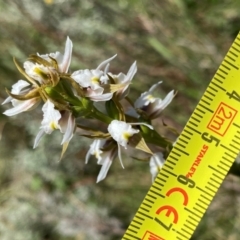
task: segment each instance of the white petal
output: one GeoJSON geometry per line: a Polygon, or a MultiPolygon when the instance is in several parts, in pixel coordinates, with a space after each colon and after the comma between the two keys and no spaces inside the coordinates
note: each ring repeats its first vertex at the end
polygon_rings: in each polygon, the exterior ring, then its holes
{"type": "Polygon", "coordinates": [[[19,94],[23,88],[28,87],[26,86],[30,86],[30,85],[27,81],[23,80],[20,80],[12,86],[12,90],[11,93],[15,94],[19,94]]]}
{"type": "Polygon", "coordinates": [[[134,102],[134,106],[137,110],[138,107],[140,109],[144,106],[148,105],[150,102],[148,98],[147,97],[149,94],[149,92],[145,92],[143,93],[142,93],[140,97],[134,102]]]}
{"type": "Polygon", "coordinates": [[[98,70],[102,69],[112,60],[118,55],[116,53],[114,56],[106,60],[101,63],[100,64],[96,69],[98,70]]]}
{"type": "Polygon", "coordinates": [[[138,122],[140,123],[131,123],[131,125],[143,125],[148,127],[149,128],[153,130],[154,129],[152,125],[142,122],[138,122]]]}
{"type": "Polygon", "coordinates": [[[51,69],[41,64],[36,63],[36,64],[32,62],[29,61],[25,61],[24,63],[24,67],[25,71],[29,76],[38,81],[41,83],[44,81],[43,75],[38,72],[40,72],[44,74],[44,75],[48,75],[50,70],[51,70],[51,69]]]}
{"type": "Polygon", "coordinates": [[[107,101],[111,99],[113,95],[113,93],[105,93],[105,94],[88,96],[91,100],[96,102],[103,101],[107,101]]]}
{"type": "Polygon", "coordinates": [[[99,88],[99,82],[97,81],[92,80],[94,79],[98,79],[100,80],[103,75],[103,71],[99,70],[92,70],[86,69],[84,70],[79,70],[74,72],[71,76],[78,84],[85,88],[90,87],[91,87],[92,90],[95,90],[99,88]]]}
{"type": "Polygon", "coordinates": [[[92,74],[91,73],[89,69],[84,69],[86,70],[80,70],[73,72],[71,76],[77,83],[83,87],[85,87],[85,88],[89,86],[90,86],[91,83],[90,82],[92,74]]]}
{"type": "Polygon", "coordinates": [[[121,165],[124,170],[124,167],[121,155],[121,147],[118,143],[118,157],[121,165]]]}
{"type": "Polygon", "coordinates": [[[86,155],[85,160],[85,164],[87,164],[91,155],[91,149],[90,147],[86,155]]]}
{"type": "Polygon", "coordinates": [[[172,91],[168,93],[166,97],[162,100],[160,99],[156,99],[156,101],[152,104],[150,105],[149,110],[149,114],[152,119],[157,118],[162,111],[170,104],[175,95],[174,92],[174,90],[172,90],[172,91]]]}
{"type": "Polygon", "coordinates": [[[133,129],[130,124],[127,123],[122,121],[114,120],[109,124],[108,129],[108,131],[114,140],[122,146],[126,148],[127,148],[128,141],[131,136],[139,132],[139,130],[133,129]]]}
{"type": "Polygon", "coordinates": [[[149,105],[151,103],[155,102],[157,98],[155,98],[152,96],[152,92],[163,82],[161,81],[159,81],[159,82],[153,85],[149,90],[150,91],[147,91],[141,94],[141,96],[135,101],[134,106],[136,108],[140,108],[140,109],[145,106],[149,105]]]}
{"type": "Polygon", "coordinates": [[[132,79],[136,73],[137,71],[137,69],[136,60],[131,66],[127,74],[127,80],[132,80],[132,79]]]}
{"type": "Polygon", "coordinates": [[[99,182],[104,179],[105,179],[106,176],[112,163],[112,160],[108,158],[106,159],[105,160],[98,175],[96,183],[97,181],[97,183],[99,182]]]}
{"type": "Polygon", "coordinates": [[[163,109],[167,107],[171,102],[173,99],[175,95],[174,94],[174,90],[172,90],[172,91],[168,93],[166,97],[163,99],[162,104],[163,109]]]}
{"type": "Polygon", "coordinates": [[[57,129],[61,129],[60,124],[59,126],[59,121],[61,118],[61,114],[58,110],[54,109],[54,105],[50,100],[46,100],[48,101],[43,105],[42,109],[43,113],[43,119],[41,123],[42,126],[41,126],[47,134],[51,134],[53,130],[57,129]]]}
{"type": "Polygon", "coordinates": [[[8,97],[3,101],[1,105],[3,105],[7,103],[11,102],[12,99],[14,99],[10,96],[8,97]]]}
{"type": "MultiPolygon", "coordinates": [[[[30,85],[27,81],[23,80],[18,80],[18,82],[13,85],[12,84],[12,88],[11,93],[16,94],[18,94],[25,92],[25,91],[28,92],[25,90],[22,92],[22,89],[30,85]]],[[[10,96],[6,98],[2,104],[3,105],[10,102],[10,101],[14,99],[10,96]]]]}
{"type": "Polygon", "coordinates": [[[75,127],[75,119],[72,115],[72,113],[70,113],[69,116],[68,120],[67,127],[62,140],[61,145],[65,143],[70,141],[73,136],[73,134],[75,127]]]}
{"type": "Polygon", "coordinates": [[[86,163],[87,163],[90,157],[90,155],[94,155],[98,160],[98,164],[101,164],[102,156],[101,157],[102,152],[101,149],[106,142],[106,140],[104,139],[95,139],[90,146],[90,147],[86,155],[85,162],[86,163]]]}
{"type": "Polygon", "coordinates": [[[66,73],[67,73],[70,65],[72,53],[72,49],[73,45],[72,42],[68,36],[67,38],[65,48],[65,50],[62,61],[60,65],[60,71],[66,73]]]}
{"type": "Polygon", "coordinates": [[[116,77],[116,75],[112,77],[115,79],[116,83],[121,83],[125,82],[127,77],[124,73],[120,72],[116,77]]]}
{"type": "Polygon", "coordinates": [[[105,76],[107,73],[108,73],[110,64],[108,63],[105,68],[104,71],[105,76]]]}
{"type": "Polygon", "coordinates": [[[37,135],[35,139],[33,148],[36,148],[38,145],[40,140],[43,136],[45,133],[43,129],[40,129],[40,130],[37,135]]]}
{"type": "Polygon", "coordinates": [[[14,107],[8,110],[2,113],[8,116],[13,116],[22,112],[26,111],[30,109],[38,102],[39,102],[39,98],[34,98],[32,99],[31,99],[23,101],[18,101],[18,104],[14,107]]]}
{"type": "Polygon", "coordinates": [[[161,81],[159,81],[159,82],[155,84],[150,88],[148,92],[151,93],[163,82],[161,81]]]}
{"type": "Polygon", "coordinates": [[[97,143],[101,140],[97,139],[95,140],[94,140],[90,146],[90,147],[86,155],[85,160],[85,164],[87,164],[91,155],[93,155],[96,147],[96,145],[100,145],[97,143]]]}

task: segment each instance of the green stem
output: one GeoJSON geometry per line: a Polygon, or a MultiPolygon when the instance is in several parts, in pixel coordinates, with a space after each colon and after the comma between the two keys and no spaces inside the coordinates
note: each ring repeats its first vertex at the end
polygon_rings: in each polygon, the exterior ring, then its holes
{"type": "Polygon", "coordinates": [[[166,149],[167,147],[171,147],[172,145],[172,143],[168,140],[160,135],[154,130],[151,130],[150,135],[149,133],[147,134],[142,133],[144,138],[147,143],[153,144],[166,149]]]}
{"type": "Polygon", "coordinates": [[[110,124],[113,119],[99,111],[98,109],[94,108],[93,108],[91,116],[107,124],[110,124]]]}

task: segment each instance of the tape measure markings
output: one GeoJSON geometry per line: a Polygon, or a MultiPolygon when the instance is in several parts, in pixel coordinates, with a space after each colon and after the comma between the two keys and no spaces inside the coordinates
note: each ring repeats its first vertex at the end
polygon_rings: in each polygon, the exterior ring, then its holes
{"type": "MultiPolygon", "coordinates": [[[[220,163],[225,166],[229,169],[231,166],[231,164],[227,164],[227,163],[222,161],[221,159],[220,162],[220,163]]],[[[227,160],[225,159],[224,159],[225,161],[227,160]]]]}
{"type": "Polygon", "coordinates": [[[155,188],[155,189],[160,191],[163,190],[159,188],[154,185],[153,188],[155,188]]]}
{"type": "MultiPolygon", "coordinates": [[[[235,151],[226,146],[222,144],[220,144],[220,146],[226,149],[230,152],[236,155],[238,155],[238,152],[233,152],[235,151]]],[[[239,150],[239,149],[240,148],[236,149],[239,150]]],[[[230,144],[229,146],[231,146],[230,144]]]]}
{"type": "Polygon", "coordinates": [[[240,135],[240,131],[237,130],[235,135],[233,136],[235,137],[239,140],[240,140],[240,136],[238,136],[236,135],[239,134],[240,135]]]}
{"type": "Polygon", "coordinates": [[[173,170],[173,167],[172,167],[167,164],[166,167],[172,170],[173,170]]]}
{"type": "MultiPolygon", "coordinates": [[[[168,173],[168,174],[173,176],[176,177],[177,175],[172,172],[171,172],[166,169],[165,169],[162,171],[168,173]]],[[[168,175],[167,177],[169,177],[168,175]]]]}
{"type": "MultiPolygon", "coordinates": [[[[223,84],[223,81],[222,81],[216,77],[214,77],[215,80],[222,84],[223,84]]],[[[224,80],[225,80],[225,79],[224,78],[224,80]]]]}
{"type": "Polygon", "coordinates": [[[238,145],[240,145],[240,142],[237,140],[240,140],[240,136],[238,136],[236,135],[240,133],[238,131],[233,137],[232,142],[238,145]]]}
{"type": "MultiPolygon", "coordinates": [[[[189,124],[194,125],[192,126],[198,127],[198,124],[194,123],[193,121],[189,121],[189,124]]],[[[187,127],[193,131],[197,131],[195,129],[189,126],[187,127]]],[[[194,120],[193,118],[192,120],[194,120]]]]}
{"type": "MultiPolygon", "coordinates": [[[[173,156],[172,156],[168,159],[173,159],[171,160],[175,161],[174,163],[176,166],[178,159],[173,156]]],[[[170,161],[169,163],[171,163],[170,161]]]]}
{"type": "MultiPolygon", "coordinates": [[[[138,229],[136,230],[140,229],[140,228],[136,226],[135,226],[133,223],[131,227],[138,229]]],[[[132,232],[137,233],[137,231],[133,230],[132,231],[132,232]]]]}
{"type": "MultiPolygon", "coordinates": [[[[225,55],[227,56],[225,57],[229,59],[234,62],[236,61],[231,57],[229,56],[230,54],[234,55],[235,58],[235,55],[233,53],[229,52],[229,55],[225,55]]],[[[226,61],[228,62],[227,59],[226,61]]],[[[218,75],[219,75],[219,74],[218,73],[218,75]]]]}
{"type": "MultiPolygon", "coordinates": [[[[198,113],[196,111],[192,114],[195,115],[200,118],[203,118],[203,116],[198,113]]],[[[181,134],[179,138],[182,136],[181,134]]],[[[200,119],[199,118],[199,120],[200,120],[200,119]]]]}
{"type": "MultiPolygon", "coordinates": [[[[236,128],[240,128],[240,126],[238,124],[234,123],[233,122],[233,126],[238,127],[236,128]]],[[[239,133],[240,133],[240,132],[239,131],[239,133]]]]}
{"type": "MultiPolygon", "coordinates": [[[[238,151],[239,151],[239,148],[232,144],[230,144],[230,146],[238,151]]],[[[239,152],[235,153],[238,154],[238,153],[239,152]]]]}
{"type": "Polygon", "coordinates": [[[158,179],[155,180],[156,184],[158,184],[160,186],[164,186],[164,184],[157,181],[158,179]]]}
{"type": "Polygon", "coordinates": [[[148,212],[150,211],[145,208],[141,206],[140,209],[146,212],[148,212]]]}
{"type": "MultiPolygon", "coordinates": [[[[228,71],[231,69],[225,65],[224,64],[225,61],[223,59],[222,67],[223,67],[228,71]]],[[[235,65],[234,67],[236,68],[235,65]]]]}
{"type": "MultiPolygon", "coordinates": [[[[170,151],[173,152],[171,153],[179,157],[181,156],[178,152],[177,154],[174,150],[170,151]]],[[[176,161],[178,161],[178,158],[175,158],[176,161]]]]}
{"type": "MultiPolygon", "coordinates": [[[[228,55],[226,56],[230,58],[232,57],[228,56],[231,54],[232,55],[236,58],[239,56],[233,52],[231,51],[233,50],[230,50],[228,55]]],[[[235,60],[234,59],[234,61],[235,61],[235,60]]]]}
{"type": "Polygon", "coordinates": [[[234,44],[238,46],[239,47],[240,47],[240,43],[239,45],[237,42],[236,40],[234,44]]]}
{"type": "Polygon", "coordinates": [[[176,145],[175,149],[184,154],[187,156],[190,154],[177,147],[178,146],[180,145],[178,144],[179,145],[176,145]]]}
{"type": "MultiPolygon", "coordinates": [[[[188,125],[188,126],[185,127],[192,130],[191,131],[198,133],[196,134],[200,134],[202,133],[197,130],[193,128],[188,125]]],[[[193,135],[193,133],[190,134],[193,135]]],[[[188,132],[187,130],[186,132],[188,132]]],[[[197,126],[198,126],[198,125],[197,124],[197,126]]],[[[188,153],[188,155],[189,155],[189,154],[188,153]]]]}
{"type": "Polygon", "coordinates": [[[206,90],[206,93],[208,93],[214,97],[216,96],[216,95],[208,90],[206,90]]]}
{"type": "Polygon", "coordinates": [[[210,102],[207,101],[202,98],[201,101],[208,105],[210,105],[210,102]]]}
{"type": "MultiPolygon", "coordinates": [[[[238,140],[240,140],[240,137],[239,137],[236,135],[233,136],[238,140]]],[[[240,142],[237,142],[237,141],[233,139],[233,142],[240,145],[240,142]]],[[[238,133],[239,133],[239,132],[238,131],[238,133]]]]}
{"type": "Polygon", "coordinates": [[[178,147],[179,146],[183,148],[186,148],[186,146],[180,143],[178,143],[178,147]]]}
{"type": "Polygon", "coordinates": [[[178,139],[178,140],[186,144],[187,144],[187,141],[183,140],[180,136],[178,139]]]}
{"type": "Polygon", "coordinates": [[[133,220],[134,226],[129,225],[130,233],[127,229],[123,239],[130,240],[136,239],[141,240],[153,239],[160,240],[166,239],[170,240],[175,239],[182,240],[189,239],[213,198],[237,155],[240,145],[240,127],[235,120],[240,118],[237,110],[240,105],[240,95],[235,90],[235,80],[239,79],[240,73],[235,70],[239,70],[240,62],[240,46],[239,37],[233,44],[202,97],[170,154],[160,173],[147,194],[133,220]],[[207,163],[211,160],[211,164],[207,163]]]}
{"type": "MultiPolygon", "coordinates": [[[[209,88],[215,92],[218,92],[218,90],[217,90],[210,85],[209,84],[209,88]]],[[[216,95],[215,94],[215,96],[216,96],[216,95]]]]}
{"type": "Polygon", "coordinates": [[[231,51],[229,51],[226,56],[226,58],[222,61],[226,63],[232,67],[234,67],[237,71],[238,69],[238,68],[235,64],[236,60],[238,56],[231,51]],[[230,54],[234,56],[231,57],[229,56],[230,54]],[[230,59],[228,62],[227,58],[230,59]],[[231,62],[232,60],[233,62],[234,63],[231,62]]]}

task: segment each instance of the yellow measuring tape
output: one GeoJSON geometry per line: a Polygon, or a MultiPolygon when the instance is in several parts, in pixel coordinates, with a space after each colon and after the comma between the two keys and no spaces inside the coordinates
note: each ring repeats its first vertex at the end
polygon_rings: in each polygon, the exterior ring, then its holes
{"type": "Polygon", "coordinates": [[[125,234],[122,239],[125,240],[183,240],[190,239],[202,217],[212,200],[238,154],[240,149],[240,43],[240,33],[235,40],[194,111],[177,141],[158,176],[145,197],[125,234]]]}

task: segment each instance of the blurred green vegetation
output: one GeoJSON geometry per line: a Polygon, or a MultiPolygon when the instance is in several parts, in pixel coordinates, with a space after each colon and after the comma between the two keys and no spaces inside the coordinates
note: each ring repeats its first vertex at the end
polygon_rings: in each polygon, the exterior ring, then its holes
{"type": "MultiPolygon", "coordinates": [[[[163,96],[173,88],[179,92],[174,101],[164,112],[163,120],[180,131],[183,127],[234,39],[240,29],[240,2],[233,0],[204,0],[200,1],[190,0],[132,0],[102,1],[92,0],[88,1],[78,0],[6,0],[0,0],[0,79],[1,83],[0,94],[1,102],[6,98],[5,87],[9,87],[21,78],[12,61],[13,56],[23,62],[28,55],[36,52],[43,53],[63,51],[66,37],[70,37],[74,43],[72,70],[83,68],[94,68],[103,60],[118,52],[118,58],[111,63],[112,72],[126,72],[135,59],[138,64],[138,72],[133,82],[130,98],[134,100],[141,92],[145,91],[154,83],[160,80],[164,81],[159,91],[159,96],[163,96]]],[[[84,165],[84,158],[91,141],[79,136],[75,136],[63,160],[59,162],[61,136],[57,133],[44,137],[36,150],[31,149],[41,121],[41,108],[8,119],[0,113],[0,129],[2,129],[2,138],[0,142],[0,240],[83,240],[87,239],[106,240],[120,239],[140,204],[151,183],[148,164],[135,161],[128,157],[124,159],[125,169],[123,170],[118,161],[114,162],[106,180],[98,184],[95,183],[99,168],[93,158],[88,165],[84,165]]],[[[239,226],[240,210],[239,178],[228,176],[204,217],[192,239],[211,240],[239,239],[240,233],[239,226]]],[[[154,125],[163,133],[167,133],[159,119],[154,125]]],[[[1,105],[0,110],[5,111],[1,105]]]]}

